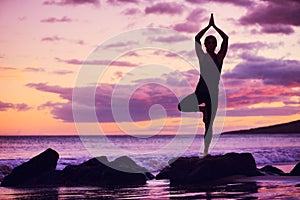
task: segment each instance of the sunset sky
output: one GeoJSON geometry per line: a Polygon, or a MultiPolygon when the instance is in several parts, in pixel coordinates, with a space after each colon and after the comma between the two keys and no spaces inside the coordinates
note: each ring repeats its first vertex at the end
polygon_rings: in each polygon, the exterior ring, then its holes
{"type": "MultiPolygon", "coordinates": [[[[220,102],[220,109],[226,109],[226,116],[221,130],[225,131],[256,127],[292,121],[300,118],[300,2],[293,0],[282,1],[278,0],[257,1],[253,0],[185,0],[180,1],[124,0],[0,0],[0,82],[0,135],[77,135],[73,115],[73,111],[83,113],[77,123],[82,125],[97,124],[108,134],[119,134],[124,129],[135,134],[151,133],[160,130],[162,134],[170,134],[177,130],[179,126],[193,127],[199,125],[190,120],[193,117],[177,112],[178,101],[191,92],[196,85],[199,77],[199,68],[194,51],[194,35],[208,24],[210,13],[214,13],[215,24],[229,35],[229,47],[224,63],[221,79],[224,102],[220,102]],[[94,106],[87,99],[95,86],[96,91],[94,95],[94,106]],[[95,110],[98,121],[94,120],[87,114],[90,109],[95,110]],[[82,99],[72,99],[74,87],[82,99]],[[126,111],[123,107],[128,108],[133,122],[126,118],[126,111]],[[183,118],[187,119],[182,125],[177,124],[183,118]],[[112,115],[117,111],[117,119],[112,115]],[[112,97],[117,100],[113,103],[112,97]]],[[[208,33],[217,35],[219,49],[222,38],[211,28],[208,33]]],[[[97,133],[97,130],[86,129],[88,133],[97,133]]]]}

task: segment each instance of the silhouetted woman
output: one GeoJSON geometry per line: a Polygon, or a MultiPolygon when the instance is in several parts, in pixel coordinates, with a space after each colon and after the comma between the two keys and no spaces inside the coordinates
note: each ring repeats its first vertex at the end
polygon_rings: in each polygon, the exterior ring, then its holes
{"type": "Polygon", "coordinates": [[[209,147],[212,137],[212,129],[217,109],[218,103],[218,93],[219,91],[218,86],[220,78],[221,71],[224,59],[227,51],[228,45],[228,36],[220,29],[216,26],[214,20],[212,13],[208,26],[201,30],[195,37],[195,47],[200,66],[200,78],[194,93],[189,95],[182,100],[178,105],[178,109],[183,112],[203,112],[203,122],[205,123],[204,150],[204,155],[207,155],[209,147]],[[216,38],[212,35],[206,36],[204,43],[207,53],[204,53],[202,49],[200,40],[206,32],[211,26],[219,33],[223,40],[221,46],[220,50],[216,55],[215,51],[217,44],[216,38]],[[206,106],[199,106],[204,103],[206,106]]]}

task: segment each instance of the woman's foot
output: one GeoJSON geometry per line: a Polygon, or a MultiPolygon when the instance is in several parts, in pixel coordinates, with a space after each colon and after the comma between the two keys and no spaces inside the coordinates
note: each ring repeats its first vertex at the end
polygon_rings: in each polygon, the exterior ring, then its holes
{"type": "Polygon", "coordinates": [[[199,157],[201,159],[206,157],[210,157],[212,155],[207,153],[206,154],[204,153],[202,154],[200,154],[199,157]]]}

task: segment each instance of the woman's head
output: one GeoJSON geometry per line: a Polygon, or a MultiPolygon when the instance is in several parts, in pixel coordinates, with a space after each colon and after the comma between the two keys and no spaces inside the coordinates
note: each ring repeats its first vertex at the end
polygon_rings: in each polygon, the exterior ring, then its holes
{"type": "Polygon", "coordinates": [[[215,37],[216,36],[210,35],[206,37],[204,42],[205,48],[206,46],[206,51],[209,52],[214,52],[217,45],[217,41],[215,37]]]}

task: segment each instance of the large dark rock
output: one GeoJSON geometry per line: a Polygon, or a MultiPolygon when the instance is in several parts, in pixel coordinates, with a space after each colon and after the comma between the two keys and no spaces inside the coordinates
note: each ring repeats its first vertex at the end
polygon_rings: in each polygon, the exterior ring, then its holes
{"type": "Polygon", "coordinates": [[[15,167],[9,175],[4,178],[2,184],[1,182],[1,186],[26,186],[31,185],[42,176],[47,174],[52,173],[55,171],[59,155],[57,152],[52,149],[47,149],[47,150],[29,160],[29,161],[24,163],[19,166],[15,167]]]}
{"type": "Polygon", "coordinates": [[[291,170],[290,175],[293,176],[300,176],[300,162],[298,162],[295,167],[291,170]]]}
{"type": "Polygon", "coordinates": [[[79,165],[71,165],[66,167],[63,171],[67,186],[81,186],[85,185],[94,186],[122,185],[138,185],[145,184],[149,177],[148,173],[146,169],[138,165],[131,159],[125,156],[118,158],[111,162],[108,161],[106,157],[100,157],[91,159],[79,165]]]}
{"type": "Polygon", "coordinates": [[[190,184],[207,182],[216,180],[230,176],[237,175],[253,176],[262,174],[257,170],[255,161],[253,157],[250,153],[228,153],[228,154],[216,156],[207,156],[203,158],[193,157],[181,157],[175,160],[168,161],[170,166],[163,169],[156,177],[158,179],[170,179],[171,184],[190,184]]]}
{"type": "Polygon", "coordinates": [[[145,184],[147,180],[155,178],[154,176],[144,168],[136,164],[133,160],[126,156],[119,157],[110,163],[105,156],[93,158],[79,165],[70,165],[61,170],[55,170],[59,156],[57,152],[51,149],[48,149],[32,159],[13,169],[11,173],[5,177],[1,185],[7,187],[28,187],[63,186],[110,186],[115,185],[119,186],[124,185],[138,185],[145,184]]]}

